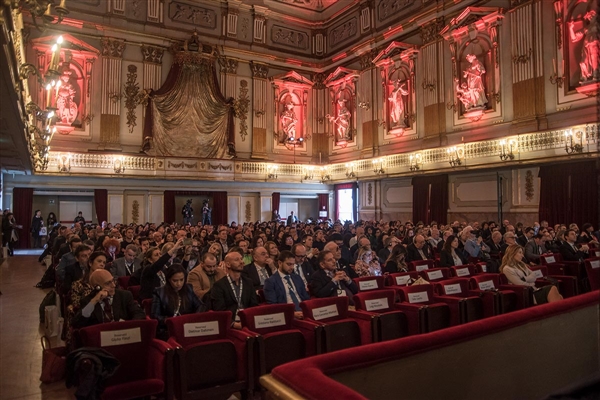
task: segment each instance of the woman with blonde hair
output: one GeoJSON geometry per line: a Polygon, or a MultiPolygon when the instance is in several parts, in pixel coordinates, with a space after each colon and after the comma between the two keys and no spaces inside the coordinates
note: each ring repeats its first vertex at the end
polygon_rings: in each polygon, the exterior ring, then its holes
{"type": "Polygon", "coordinates": [[[382,276],[382,269],[377,257],[370,248],[366,249],[361,247],[358,252],[357,260],[354,268],[359,277],[370,276],[382,276]]]}
{"type": "Polygon", "coordinates": [[[540,304],[562,300],[563,298],[554,285],[548,285],[538,288],[535,285],[536,277],[533,273],[523,261],[524,255],[523,248],[519,245],[515,244],[509,246],[505,252],[500,269],[500,273],[503,273],[511,284],[532,287],[534,290],[534,300],[535,304],[540,304]]]}

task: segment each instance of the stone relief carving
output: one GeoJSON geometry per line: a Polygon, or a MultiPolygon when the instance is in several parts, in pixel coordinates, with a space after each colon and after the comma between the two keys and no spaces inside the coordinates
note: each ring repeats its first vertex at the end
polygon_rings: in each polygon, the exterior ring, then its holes
{"type": "Polygon", "coordinates": [[[77,82],[77,76],[76,72],[67,66],[62,67],[64,68],[60,77],[60,85],[56,91],[57,95],[56,105],[57,109],[58,124],[72,125],[77,119],[79,111],[78,100],[81,95],[81,89],[77,82]]]}
{"type": "Polygon", "coordinates": [[[125,46],[125,42],[121,40],[110,38],[102,38],[102,55],[106,57],[122,58],[125,46]]]}
{"type": "Polygon", "coordinates": [[[339,44],[353,37],[357,33],[358,29],[358,22],[356,17],[355,17],[335,27],[329,31],[329,42],[331,47],[334,47],[339,44]]]}
{"type": "Polygon", "coordinates": [[[248,83],[245,79],[240,81],[239,95],[235,109],[237,118],[240,119],[240,134],[242,141],[245,141],[246,137],[248,134],[247,117],[249,105],[248,88],[248,83]]]}
{"type": "Polygon", "coordinates": [[[152,46],[142,45],[141,50],[144,62],[159,64],[162,64],[162,58],[164,53],[164,49],[159,47],[152,46]]]}
{"type": "Polygon", "coordinates": [[[398,80],[394,84],[394,90],[390,93],[390,97],[387,99],[390,103],[390,117],[392,121],[392,127],[405,127],[408,125],[405,121],[406,117],[405,112],[405,101],[403,96],[408,96],[409,92],[407,89],[407,82],[398,80]]]}
{"type": "Polygon", "coordinates": [[[140,92],[139,86],[137,82],[137,67],[132,64],[128,66],[127,81],[125,85],[125,106],[127,110],[127,125],[129,128],[129,132],[133,133],[134,128],[137,124],[136,108],[139,103],[138,101],[140,92]]]}
{"type": "Polygon", "coordinates": [[[383,21],[393,16],[397,15],[397,13],[406,9],[408,5],[413,3],[415,0],[381,0],[377,7],[378,11],[379,21],[383,21]]]}
{"type": "Polygon", "coordinates": [[[314,85],[314,89],[320,90],[321,89],[326,89],[324,88],[326,87],[324,83],[326,76],[325,78],[325,74],[321,73],[318,73],[313,76],[314,85]]]}
{"type": "Polygon", "coordinates": [[[444,26],[444,17],[439,17],[421,27],[420,34],[423,44],[426,44],[441,38],[439,33],[444,26]]]}
{"type": "Polygon", "coordinates": [[[333,115],[327,114],[325,117],[335,126],[336,141],[346,141],[352,139],[351,132],[351,122],[352,114],[346,105],[348,100],[344,98],[339,97],[336,102],[337,103],[336,110],[336,114],[332,116],[333,115]]]}
{"type": "Polygon", "coordinates": [[[284,108],[280,115],[280,121],[282,129],[286,139],[295,139],[296,135],[296,126],[298,122],[294,109],[295,105],[292,100],[291,96],[288,95],[284,100],[283,105],[284,108]]]}
{"type": "Polygon", "coordinates": [[[308,34],[304,32],[300,31],[293,30],[279,25],[274,25],[271,31],[272,35],[272,39],[273,43],[281,44],[301,49],[307,49],[309,44],[308,38],[308,34]]]}
{"type": "Polygon", "coordinates": [[[252,70],[252,76],[255,78],[261,78],[266,79],[268,74],[269,69],[267,65],[250,62],[251,72],[252,70]]]}
{"type": "Polygon", "coordinates": [[[249,27],[249,18],[243,17],[245,18],[242,18],[240,29],[241,35],[244,39],[247,39],[248,35],[249,27]]]}
{"type": "Polygon", "coordinates": [[[216,29],[216,14],[213,10],[201,7],[188,5],[188,4],[176,2],[171,2],[169,8],[169,13],[171,20],[187,24],[209,28],[216,29]]]}
{"type": "Polygon", "coordinates": [[[219,57],[218,60],[219,64],[221,68],[221,72],[233,74],[237,74],[238,61],[234,59],[230,59],[225,57],[219,57]]]}

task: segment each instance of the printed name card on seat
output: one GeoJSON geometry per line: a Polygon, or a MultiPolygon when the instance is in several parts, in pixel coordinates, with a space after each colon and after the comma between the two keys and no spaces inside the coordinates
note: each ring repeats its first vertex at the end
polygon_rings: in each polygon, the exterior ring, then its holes
{"type": "Polygon", "coordinates": [[[227,397],[239,391],[252,391],[254,386],[254,347],[255,334],[243,330],[239,331],[230,328],[232,315],[230,311],[209,312],[184,315],[167,319],[166,322],[170,337],[168,343],[177,348],[175,362],[177,374],[175,390],[178,399],[201,399],[213,397],[227,397]]]}
{"type": "Polygon", "coordinates": [[[589,282],[590,288],[592,290],[600,290],[600,257],[596,258],[592,258],[585,261],[585,266],[589,282]]]}
{"type": "Polygon", "coordinates": [[[385,276],[386,280],[386,286],[405,286],[411,282],[418,279],[419,274],[415,271],[411,271],[409,272],[395,273],[389,274],[385,276]]]}
{"type": "Polygon", "coordinates": [[[401,301],[395,306],[406,314],[409,328],[409,334],[426,333],[445,328],[450,326],[450,311],[447,304],[436,301],[434,297],[433,285],[429,284],[415,285],[395,288],[401,301]]]}
{"type": "Polygon", "coordinates": [[[416,261],[412,261],[408,263],[408,267],[409,271],[414,271],[419,272],[427,269],[431,269],[435,267],[435,264],[433,260],[420,260],[416,261]]]}
{"type": "Polygon", "coordinates": [[[372,290],[379,290],[384,288],[384,284],[385,278],[382,276],[369,276],[367,277],[353,278],[354,283],[357,285],[359,292],[362,292],[372,290]]]}
{"type": "Polygon", "coordinates": [[[483,303],[477,294],[471,293],[469,289],[469,278],[453,278],[434,283],[434,288],[435,294],[434,299],[445,303],[450,307],[451,321],[451,326],[474,321],[484,317],[483,303]]]}
{"type": "Polygon", "coordinates": [[[295,304],[273,304],[245,309],[239,312],[241,322],[243,327],[256,335],[255,358],[258,367],[256,377],[269,373],[275,367],[279,365],[305,357],[307,345],[303,331],[299,330],[296,326],[308,326],[308,331],[313,334],[307,338],[314,342],[314,324],[294,319],[295,304]]]}
{"type": "Polygon", "coordinates": [[[450,269],[443,267],[441,268],[434,268],[420,271],[419,274],[421,277],[429,282],[432,282],[444,280],[450,278],[450,269]]]}
{"type": "Polygon", "coordinates": [[[514,285],[512,285],[510,291],[503,288],[507,285],[500,285],[499,278],[499,274],[486,273],[473,276],[469,279],[471,292],[479,296],[482,300],[484,304],[484,316],[488,317],[505,313],[518,309],[517,302],[517,296],[512,289],[514,285]]]}
{"type": "MultiPolygon", "coordinates": [[[[348,311],[349,299],[345,296],[306,300],[300,303],[303,314],[304,320],[316,323],[322,326],[321,335],[321,348],[322,352],[329,352],[372,342],[371,329],[371,317],[360,313],[348,311]]],[[[317,340],[317,346],[319,350],[319,340],[317,340]]]]}
{"type": "Polygon", "coordinates": [[[392,289],[385,289],[376,291],[362,292],[357,294],[353,297],[356,308],[356,312],[366,313],[373,316],[372,323],[372,336],[376,342],[400,338],[408,335],[408,328],[406,316],[403,312],[398,310],[395,305],[396,292],[392,289]]]}
{"type": "Polygon", "coordinates": [[[173,376],[172,363],[173,351],[167,343],[155,339],[157,320],[134,320],[93,325],[79,330],[79,337],[83,347],[97,347],[107,351],[120,361],[121,365],[115,375],[107,380],[102,399],[128,399],[140,397],[161,396],[169,397],[172,390],[168,383],[167,377],[173,376]]]}

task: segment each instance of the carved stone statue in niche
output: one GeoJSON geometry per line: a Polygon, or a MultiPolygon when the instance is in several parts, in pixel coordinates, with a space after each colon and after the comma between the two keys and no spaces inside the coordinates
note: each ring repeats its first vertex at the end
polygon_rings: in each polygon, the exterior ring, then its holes
{"type": "Polygon", "coordinates": [[[294,111],[295,104],[293,102],[290,96],[287,96],[285,101],[283,103],[284,109],[280,115],[280,121],[283,133],[282,137],[279,141],[282,143],[291,138],[296,138],[296,128],[298,120],[294,111]]]}
{"type": "Polygon", "coordinates": [[[393,123],[392,127],[406,127],[405,116],[405,105],[404,101],[403,96],[406,96],[410,93],[406,89],[407,82],[402,82],[398,79],[395,83],[394,90],[390,94],[389,100],[391,104],[390,117],[393,123]]]}
{"type": "Polygon", "coordinates": [[[326,115],[330,123],[333,123],[335,128],[336,134],[336,141],[340,141],[351,140],[351,132],[350,127],[352,114],[346,106],[347,99],[342,98],[337,99],[337,116],[332,116],[329,114],[326,115]]]}
{"type": "Polygon", "coordinates": [[[578,42],[583,39],[583,45],[581,53],[581,59],[579,63],[581,71],[581,82],[595,81],[600,80],[600,65],[599,61],[600,53],[600,30],[598,24],[599,23],[596,11],[592,9],[585,14],[583,23],[587,22],[587,26],[576,32],[577,21],[572,20],[568,23],[570,39],[574,43],[578,42]]]}
{"type": "Polygon", "coordinates": [[[466,112],[473,109],[484,109],[488,101],[488,100],[485,94],[485,88],[483,80],[483,76],[486,72],[484,66],[477,58],[474,54],[469,54],[465,57],[470,64],[463,72],[463,76],[467,80],[460,85],[458,79],[455,79],[455,87],[458,99],[464,104],[466,112]]]}
{"type": "Polygon", "coordinates": [[[58,122],[60,124],[71,125],[76,121],[78,114],[78,100],[80,92],[80,89],[76,79],[76,73],[70,69],[65,69],[60,78],[60,85],[57,90],[57,98],[56,102],[58,122]]]}

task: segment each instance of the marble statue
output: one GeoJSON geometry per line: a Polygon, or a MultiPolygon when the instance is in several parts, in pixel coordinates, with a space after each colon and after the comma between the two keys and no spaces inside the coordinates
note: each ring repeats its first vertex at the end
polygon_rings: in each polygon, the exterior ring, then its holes
{"type": "Polygon", "coordinates": [[[469,54],[465,57],[470,64],[463,72],[463,76],[467,81],[459,85],[458,79],[455,79],[455,88],[458,98],[464,105],[466,110],[477,108],[484,108],[488,101],[488,100],[485,94],[485,89],[483,79],[483,75],[486,71],[482,63],[478,60],[476,56],[472,54],[469,54]]]}
{"type": "Polygon", "coordinates": [[[395,127],[399,125],[403,127],[405,126],[404,120],[405,106],[404,102],[403,97],[410,93],[406,90],[406,82],[402,83],[398,79],[395,84],[395,88],[390,94],[389,100],[391,104],[390,116],[395,127]]]}
{"type": "Polygon", "coordinates": [[[347,99],[339,98],[337,101],[338,105],[337,112],[337,116],[326,115],[329,121],[335,125],[336,134],[338,140],[345,140],[350,139],[350,127],[351,113],[346,106],[347,99]]]}
{"type": "Polygon", "coordinates": [[[78,106],[75,101],[75,97],[77,93],[77,89],[71,81],[72,72],[67,70],[60,77],[61,80],[60,85],[57,90],[57,99],[56,101],[58,121],[59,123],[71,125],[75,122],[78,114],[78,106]]]}
{"type": "Polygon", "coordinates": [[[587,26],[580,31],[575,32],[575,26],[576,22],[572,20],[568,23],[570,38],[573,43],[578,42],[583,39],[583,45],[581,53],[581,59],[579,63],[581,71],[581,81],[583,82],[600,80],[600,65],[599,61],[600,49],[600,29],[598,25],[598,20],[596,11],[592,9],[585,14],[584,21],[587,21],[587,26]]]}
{"type": "Polygon", "coordinates": [[[284,134],[283,141],[292,138],[296,138],[296,127],[298,120],[294,111],[294,104],[292,100],[288,99],[284,105],[284,110],[280,116],[280,120],[282,128],[284,134]]]}

